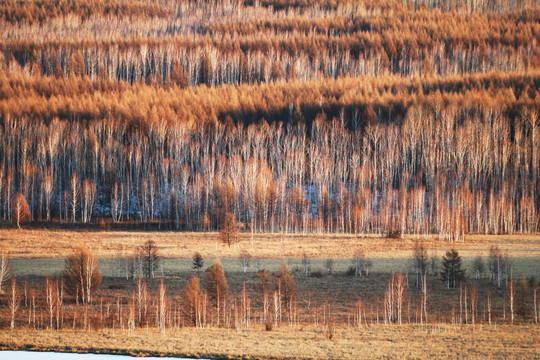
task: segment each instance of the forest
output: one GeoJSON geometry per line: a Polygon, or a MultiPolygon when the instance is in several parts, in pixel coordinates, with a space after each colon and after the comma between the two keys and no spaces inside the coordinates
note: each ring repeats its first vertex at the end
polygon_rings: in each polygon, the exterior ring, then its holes
{"type": "Polygon", "coordinates": [[[120,0],[68,1],[5,1],[0,7],[0,217],[19,226],[24,222],[129,223],[137,227],[199,231],[221,229],[227,213],[233,214],[242,231],[265,232],[380,234],[396,238],[404,234],[435,234],[448,241],[464,240],[465,234],[494,234],[539,231],[540,222],[540,119],[539,115],[540,63],[540,8],[536,1],[377,1],[319,0],[312,4],[302,1],[124,1],[120,0]]]}
{"type": "Polygon", "coordinates": [[[540,0],[1,0],[0,4],[0,349],[81,351],[208,358],[446,358],[537,357],[540,217],[540,0]]]}

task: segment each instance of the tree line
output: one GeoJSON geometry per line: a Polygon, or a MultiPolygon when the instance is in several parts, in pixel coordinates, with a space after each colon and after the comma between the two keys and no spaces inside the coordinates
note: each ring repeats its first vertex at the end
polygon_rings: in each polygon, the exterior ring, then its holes
{"type": "MultiPolygon", "coordinates": [[[[377,324],[438,324],[445,323],[465,325],[538,322],[537,281],[533,277],[517,279],[510,272],[504,285],[496,281],[498,262],[511,262],[508,257],[500,258],[501,250],[492,246],[489,252],[488,267],[490,276],[467,280],[459,253],[452,248],[442,258],[441,269],[434,265],[429,271],[427,253],[422,244],[417,243],[412,251],[413,270],[420,268],[415,285],[408,272],[389,275],[387,286],[382,285],[378,294],[369,293],[349,294],[347,298],[351,303],[332,304],[332,299],[315,297],[311,294],[321,289],[309,289],[308,295],[299,293],[296,282],[303,282],[301,274],[292,274],[285,260],[275,274],[263,269],[249,275],[251,286],[245,280],[233,290],[229,286],[226,273],[218,259],[200,275],[204,260],[196,253],[193,258],[193,267],[196,271],[181,289],[168,277],[132,272],[132,282],[112,282],[108,290],[99,290],[102,280],[99,263],[90,250],[78,247],[67,259],[64,271],[57,278],[45,277],[41,286],[12,278],[12,270],[7,253],[3,249],[0,260],[0,278],[1,325],[12,329],[16,327],[57,330],[64,329],[94,329],[108,328],[125,330],[129,335],[139,328],[157,328],[165,335],[168,330],[184,327],[220,327],[237,329],[264,328],[268,331],[283,325],[293,328],[299,325],[309,324],[325,327],[328,337],[333,337],[333,325],[363,328],[377,324]],[[436,286],[439,277],[448,289],[436,286]],[[437,305],[432,298],[436,295],[442,303],[437,305]]],[[[148,240],[133,258],[142,258],[142,262],[148,265],[159,259],[155,244],[148,240]]],[[[354,269],[359,257],[355,253],[352,266],[345,274],[329,273],[325,276],[369,276],[362,269],[359,274],[354,269]]],[[[302,275],[322,277],[320,273],[313,272],[302,275]]]]}

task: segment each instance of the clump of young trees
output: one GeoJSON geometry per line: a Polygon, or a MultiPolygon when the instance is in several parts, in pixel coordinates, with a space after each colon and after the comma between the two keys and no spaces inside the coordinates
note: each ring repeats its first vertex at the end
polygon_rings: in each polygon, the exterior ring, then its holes
{"type": "Polygon", "coordinates": [[[90,250],[81,246],[75,250],[74,254],[73,254],[67,258],[63,278],[65,282],[65,288],[69,294],[73,296],[84,304],[91,304],[93,295],[100,286],[102,279],[98,261],[90,250]]]}

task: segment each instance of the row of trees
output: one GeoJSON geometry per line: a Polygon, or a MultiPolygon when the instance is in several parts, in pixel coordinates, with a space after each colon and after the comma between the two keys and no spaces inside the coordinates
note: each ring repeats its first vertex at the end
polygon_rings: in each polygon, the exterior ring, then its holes
{"type": "MultiPolygon", "coordinates": [[[[340,309],[339,315],[331,314],[331,306],[328,299],[320,306],[310,297],[303,301],[297,292],[296,283],[285,261],[275,276],[266,270],[256,272],[254,288],[249,289],[245,281],[236,295],[229,288],[226,275],[218,260],[205,271],[202,284],[199,275],[193,275],[182,290],[168,288],[164,278],[150,291],[151,279],[145,280],[140,274],[124,292],[123,286],[99,297],[97,291],[101,282],[101,275],[98,264],[92,253],[82,247],[66,260],[66,267],[61,277],[57,279],[45,278],[43,288],[30,288],[25,280],[22,289],[14,279],[5,287],[3,319],[7,320],[11,328],[18,324],[36,328],[58,329],[71,327],[90,328],[108,327],[125,329],[131,333],[137,328],[156,327],[165,334],[166,329],[187,326],[203,327],[214,326],[240,329],[251,327],[255,322],[265,324],[267,331],[285,321],[293,328],[300,322],[332,326],[334,322],[344,322],[360,327],[381,322],[387,324],[448,322],[464,324],[514,322],[523,320],[538,322],[537,283],[534,279],[517,281],[511,276],[504,292],[483,288],[482,282],[476,281],[472,284],[465,282],[459,254],[454,250],[448,251],[443,259],[441,278],[450,287],[459,289],[443,296],[442,300],[452,306],[435,306],[431,299],[435,294],[435,287],[430,282],[435,280],[424,273],[421,277],[422,285],[418,291],[409,286],[409,279],[401,273],[392,274],[382,297],[368,305],[365,300],[374,294],[363,294],[353,308],[340,309]],[[21,315],[20,308],[27,310],[21,315]]],[[[194,264],[200,262],[195,255],[194,264]]]]}

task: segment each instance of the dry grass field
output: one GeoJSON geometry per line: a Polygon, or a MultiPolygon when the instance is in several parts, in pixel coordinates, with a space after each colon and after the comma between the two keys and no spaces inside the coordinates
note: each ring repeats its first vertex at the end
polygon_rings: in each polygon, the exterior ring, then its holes
{"type": "MultiPolygon", "coordinates": [[[[214,327],[214,315],[209,314],[210,328],[198,329],[188,327],[167,329],[164,337],[154,328],[137,330],[131,335],[125,330],[102,329],[94,322],[94,330],[81,330],[80,317],[75,331],[67,324],[59,331],[29,329],[26,324],[27,308],[21,309],[15,330],[9,331],[7,315],[0,321],[0,348],[10,349],[101,352],[138,355],[158,355],[221,358],[303,358],[320,359],[410,358],[540,358],[540,327],[534,323],[531,307],[532,296],[527,294],[528,314],[516,318],[516,325],[510,327],[506,307],[507,288],[493,286],[486,277],[477,281],[471,273],[473,257],[480,255],[486,260],[490,245],[496,245],[511,257],[515,276],[540,276],[540,235],[468,236],[464,243],[447,243],[430,238],[423,239],[429,255],[439,258],[451,247],[457,248],[464,259],[464,265],[468,272],[468,286],[478,288],[478,320],[474,328],[470,325],[450,325],[453,309],[459,308],[459,289],[447,289],[435,274],[428,276],[430,325],[415,325],[422,292],[415,287],[410,260],[415,238],[389,239],[374,236],[359,238],[342,235],[305,235],[256,234],[252,240],[247,233],[240,243],[227,247],[218,242],[218,233],[206,233],[70,230],[24,230],[0,229],[0,244],[12,254],[18,285],[26,281],[29,287],[41,292],[45,275],[55,276],[63,270],[65,257],[77,246],[84,245],[91,248],[99,258],[103,282],[96,296],[108,302],[120,296],[126,304],[135,288],[134,280],[125,278],[123,267],[125,257],[130,255],[147,240],[155,240],[162,258],[157,278],[148,282],[149,292],[154,299],[160,277],[164,277],[168,297],[173,301],[180,301],[183,289],[194,272],[191,258],[197,250],[205,259],[203,271],[217,258],[221,259],[232,294],[238,296],[245,282],[253,303],[253,323],[250,328],[239,331],[214,327]],[[297,284],[299,325],[291,329],[285,321],[271,332],[265,331],[261,322],[261,295],[257,291],[256,271],[265,268],[275,273],[285,257],[297,284]],[[411,284],[408,290],[408,304],[404,314],[408,325],[383,325],[382,300],[391,272],[407,273],[411,284]],[[346,276],[345,272],[352,264],[352,256],[357,249],[364,249],[373,264],[369,277],[346,276]],[[354,309],[358,298],[365,304],[369,325],[359,329],[353,326],[354,309]],[[335,330],[332,340],[327,337],[327,324],[313,325],[316,311],[320,323],[323,310],[331,311],[335,330]],[[485,300],[488,290],[493,294],[492,313],[494,324],[487,325],[485,300]],[[248,251],[253,257],[245,274],[239,257],[242,251],[248,251]],[[316,276],[304,276],[302,258],[304,253],[309,257],[310,269],[316,276]],[[326,274],[326,261],[329,257],[334,259],[333,274],[326,274]]],[[[7,312],[7,293],[0,296],[1,310],[7,312]]],[[[66,305],[66,314],[76,308],[68,301],[66,305]]],[[[95,305],[94,320],[99,317],[99,305],[95,305]]],[[[68,315],[66,324],[72,323],[68,315]]]]}
{"type": "Polygon", "coordinates": [[[167,332],[166,336],[155,330],[139,330],[131,335],[119,330],[85,331],[0,331],[0,348],[8,349],[109,353],[135,355],[202,357],[217,359],[230,359],[234,358],[251,359],[374,359],[382,358],[421,359],[489,358],[494,359],[534,359],[540,357],[538,342],[540,335],[540,326],[478,326],[474,329],[470,326],[439,325],[435,326],[393,326],[375,325],[361,329],[342,327],[336,329],[332,341],[326,337],[323,329],[306,326],[293,329],[285,326],[271,332],[266,332],[261,328],[239,331],[212,328],[202,329],[185,328],[167,332]]]}
{"type": "Polygon", "coordinates": [[[422,241],[428,250],[442,252],[454,246],[465,257],[484,255],[492,244],[498,246],[503,250],[508,250],[513,257],[540,257],[540,234],[486,235],[468,235],[464,242],[452,243],[438,240],[433,236],[406,236],[402,239],[390,239],[378,236],[355,237],[347,234],[342,235],[326,234],[255,234],[252,239],[251,233],[242,233],[240,242],[228,247],[219,242],[218,233],[212,232],[131,231],[111,231],[86,229],[76,230],[18,229],[0,229],[0,245],[6,248],[15,258],[56,257],[64,257],[69,254],[75,246],[84,245],[91,248],[98,257],[112,257],[117,255],[120,248],[131,251],[148,240],[154,240],[161,250],[162,256],[173,258],[190,258],[194,252],[199,252],[205,257],[236,258],[245,249],[257,258],[288,258],[301,257],[304,253],[310,257],[321,258],[350,258],[357,249],[364,249],[370,256],[386,258],[392,253],[392,257],[409,256],[415,241],[422,241]]]}

